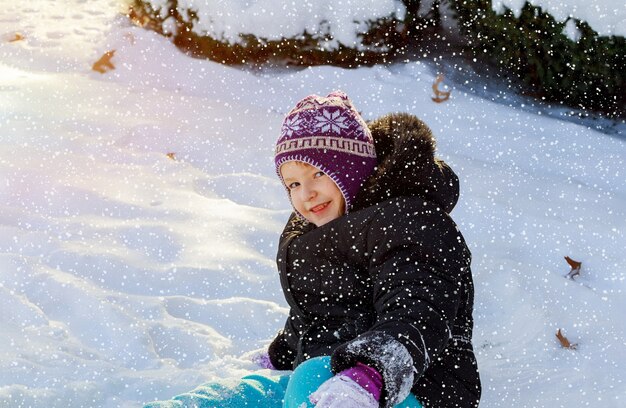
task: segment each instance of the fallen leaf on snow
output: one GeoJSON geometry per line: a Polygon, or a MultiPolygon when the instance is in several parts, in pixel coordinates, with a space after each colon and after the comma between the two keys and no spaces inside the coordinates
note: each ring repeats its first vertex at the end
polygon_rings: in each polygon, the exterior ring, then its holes
{"type": "Polygon", "coordinates": [[[575,342],[574,344],[570,343],[568,339],[561,333],[561,329],[558,329],[556,335],[556,336],[560,343],[563,348],[565,348],[575,350],[577,349],[577,345],[575,342]]]}
{"type": "Polygon", "coordinates": [[[566,276],[571,279],[574,279],[575,276],[580,275],[581,265],[582,267],[582,262],[579,262],[574,260],[567,256],[564,257],[568,264],[570,265],[571,269],[566,276]]]}
{"type": "Polygon", "coordinates": [[[168,153],[165,155],[172,160],[176,160],[176,153],[172,152],[168,153]]]}
{"type": "Polygon", "coordinates": [[[111,61],[111,58],[114,56],[115,50],[112,50],[107,52],[94,63],[92,67],[93,70],[102,73],[115,69],[115,67],[111,61]]]}
{"type": "Polygon", "coordinates": [[[450,96],[450,92],[448,91],[442,91],[438,89],[439,85],[443,80],[443,75],[438,75],[435,80],[435,81],[432,86],[433,91],[435,95],[436,96],[431,98],[434,102],[439,103],[446,101],[450,96]]]}
{"type": "Polygon", "coordinates": [[[9,38],[8,42],[15,42],[20,41],[25,39],[25,38],[21,33],[17,32],[16,32],[9,38]]]}

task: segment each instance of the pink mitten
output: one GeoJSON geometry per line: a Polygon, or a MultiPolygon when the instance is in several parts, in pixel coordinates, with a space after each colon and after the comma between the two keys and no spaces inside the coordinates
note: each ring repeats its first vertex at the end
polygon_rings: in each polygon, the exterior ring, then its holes
{"type": "Polygon", "coordinates": [[[378,408],[378,403],[371,394],[351,379],[345,376],[339,374],[324,382],[315,392],[310,395],[309,400],[314,403],[316,408],[378,408]]]}
{"type": "Polygon", "coordinates": [[[382,376],[374,369],[358,362],[355,367],[345,370],[323,383],[309,398],[316,408],[377,408],[382,388],[382,376]]]}

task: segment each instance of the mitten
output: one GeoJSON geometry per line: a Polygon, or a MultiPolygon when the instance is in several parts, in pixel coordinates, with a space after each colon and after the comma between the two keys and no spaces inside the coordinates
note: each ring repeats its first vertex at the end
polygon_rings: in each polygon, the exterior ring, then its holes
{"type": "Polygon", "coordinates": [[[344,370],[334,377],[322,384],[317,391],[310,396],[310,401],[316,404],[316,408],[336,408],[334,407],[359,408],[378,407],[378,404],[383,386],[382,381],[382,377],[376,369],[361,363],[358,361],[354,367],[344,370]]]}
{"type": "Polygon", "coordinates": [[[263,351],[252,355],[251,360],[251,361],[257,365],[261,368],[275,370],[275,368],[272,364],[267,351],[263,351]]]}
{"type": "Polygon", "coordinates": [[[339,374],[343,375],[351,379],[371,394],[375,400],[379,401],[383,386],[383,382],[381,374],[375,369],[367,365],[357,362],[355,366],[351,368],[342,371],[339,374]]]}

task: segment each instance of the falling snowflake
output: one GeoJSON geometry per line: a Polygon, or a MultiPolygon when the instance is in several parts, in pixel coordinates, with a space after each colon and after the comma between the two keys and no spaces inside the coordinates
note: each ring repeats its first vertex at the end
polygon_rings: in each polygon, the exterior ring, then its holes
{"type": "Polygon", "coordinates": [[[321,128],[322,132],[327,132],[329,129],[334,132],[338,134],[340,133],[342,129],[347,129],[348,125],[345,122],[347,118],[341,116],[341,112],[338,110],[332,113],[327,110],[323,110],[321,116],[317,115],[314,119],[318,122],[314,125],[318,128],[321,128]]]}

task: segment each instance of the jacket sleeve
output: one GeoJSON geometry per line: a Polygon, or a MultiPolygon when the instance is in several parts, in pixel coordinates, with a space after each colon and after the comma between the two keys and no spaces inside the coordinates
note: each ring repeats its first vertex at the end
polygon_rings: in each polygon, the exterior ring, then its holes
{"type": "MultiPolygon", "coordinates": [[[[269,347],[268,352],[272,365],[276,368],[282,370],[292,370],[297,356],[297,347],[302,329],[302,323],[300,319],[293,309],[290,309],[289,315],[283,329],[279,331],[269,347]]],[[[280,263],[285,261],[280,258],[285,256],[287,248],[294,237],[301,235],[313,227],[300,217],[298,217],[295,212],[291,214],[281,235],[279,245],[279,252],[277,256],[277,263],[280,269],[280,263]]],[[[288,288],[283,287],[283,292],[288,288]]]]}
{"type": "Polygon", "coordinates": [[[278,332],[275,338],[268,348],[268,354],[271,362],[274,367],[279,370],[292,370],[297,355],[296,350],[298,339],[299,338],[295,324],[296,318],[291,311],[283,329],[278,332]]]}
{"type": "Polygon", "coordinates": [[[381,208],[366,231],[366,244],[369,257],[369,271],[374,283],[373,300],[377,318],[370,330],[351,341],[343,344],[333,353],[331,364],[334,372],[339,372],[354,365],[357,361],[373,366],[383,375],[384,386],[381,398],[381,407],[392,407],[408,396],[413,385],[422,375],[431,362],[446,346],[451,336],[451,326],[455,318],[461,299],[460,284],[462,275],[469,272],[470,254],[459,231],[446,212],[427,201],[409,199],[398,199],[381,208]]]}

